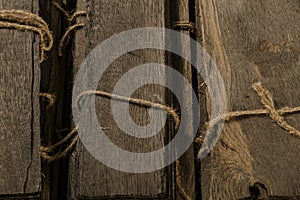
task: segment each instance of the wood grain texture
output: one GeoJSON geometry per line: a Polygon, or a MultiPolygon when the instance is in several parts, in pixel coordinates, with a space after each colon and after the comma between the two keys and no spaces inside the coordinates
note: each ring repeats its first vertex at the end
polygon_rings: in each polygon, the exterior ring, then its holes
{"type": "MultiPolygon", "coordinates": [[[[263,108],[257,95],[251,88],[252,84],[260,80],[253,69],[258,69],[262,76],[261,80],[263,84],[273,95],[276,108],[300,106],[297,89],[300,83],[298,78],[300,67],[299,16],[300,2],[296,0],[282,1],[277,0],[271,1],[230,1],[226,0],[216,1],[200,0],[198,4],[197,27],[203,31],[198,34],[198,40],[202,42],[205,49],[215,58],[225,82],[228,95],[228,106],[230,110],[236,111],[263,108]]],[[[254,116],[252,117],[241,117],[226,124],[219,142],[208,157],[202,161],[202,193],[203,199],[241,199],[249,197],[258,198],[286,197],[286,198],[299,196],[299,167],[300,159],[299,155],[300,145],[300,140],[291,136],[267,116],[254,116]]],[[[290,124],[299,129],[299,113],[285,117],[290,124]]]]}
{"type": "MultiPolygon", "coordinates": [[[[177,199],[195,199],[196,195],[195,188],[195,161],[194,148],[192,144],[191,146],[185,153],[177,162],[176,169],[176,183],[177,199]]],[[[171,10],[172,20],[173,24],[177,22],[190,22],[190,5],[189,0],[179,0],[171,3],[171,10]]],[[[172,60],[172,66],[182,74],[185,78],[192,86],[192,67],[190,63],[183,59],[177,56],[173,55],[172,60]]],[[[180,85],[179,81],[171,78],[172,84],[176,84],[177,87],[181,88],[182,93],[181,110],[185,110],[185,105],[193,105],[192,94],[187,93],[186,85],[180,85]]],[[[181,48],[181,52],[184,58],[191,58],[191,44],[180,41],[176,41],[176,44],[181,48]]],[[[187,123],[181,125],[185,127],[184,128],[186,134],[192,135],[195,131],[193,125],[193,114],[188,114],[186,121],[187,123]]],[[[189,30],[178,28],[179,32],[188,36],[191,34],[189,30]]],[[[174,107],[180,107],[180,105],[176,104],[173,99],[174,107]]]]}
{"type": "MultiPolygon", "coordinates": [[[[79,143],[72,157],[70,167],[70,199],[119,199],[132,199],[136,198],[141,199],[161,198],[159,199],[171,198],[172,176],[169,172],[170,168],[146,174],[133,174],[123,173],[109,168],[102,164],[90,155],[81,143],[79,143]]],[[[88,1],[78,1],[78,9],[87,10],[88,14],[85,30],[78,31],[76,35],[75,48],[75,58],[74,62],[78,68],[85,56],[98,44],[113,35],[129,29],[147,26],[152,26],[165,27],[166,2],[159,0],[152,1],[142,0],[132,0],[128,1],[122,0],[107,0],[95,1],[92,0],[88,1]]],[[[101,126],[110,128],[104,132],[118,146],[129,151],[139,152],[144,151],[148,152],[162,147],[166,136],[166,129],[163,129],[157,136],[146,141],[132,138],[119,130],[113,119],[110,108],[110,101],[102,98],[97,98],[96,105],[98,116],[101,126]]],[[[167,61],[164,52],[155,50],[139,50],[123,56],[113,63],[105,73],[100,82],[99,88],[111,93],[115,84],[127,71],[141,64],[150,63],[159,63],[163,64],[167,61]]],[[[159,102],[168,102],[165,89],[154,85],[147,85],[136,91],[133,97],[159,102]]],[[[135,122],[142,125],[146,125],[149,121],[147,110],[134,106],[130,106],[130,111],[135,122]]],[[[164,76],[157,74],[158,78],[164,76]]],[[[122,158],[111,158],[117,160],[122,158]]]]}
{"type": "MultiPolygon", "coordinates": [[[[1,49],[0,56],[0,64],[1,68],[0,79],[0,198],[9,199],[8,197],[23,194],[38,193],[40,189],[41,175],[40,156],[39,152],[40,140],[40,115],[39,98],[38,96],[40,84],[39,51],[39,38],[31,32],[22,32],[15,30],[0,29],[0,45],[1,49]]],[[[0,9],[21,9],[30,12],[37,13],[38,9],[38,1],[0,0],[0,9]]]]}

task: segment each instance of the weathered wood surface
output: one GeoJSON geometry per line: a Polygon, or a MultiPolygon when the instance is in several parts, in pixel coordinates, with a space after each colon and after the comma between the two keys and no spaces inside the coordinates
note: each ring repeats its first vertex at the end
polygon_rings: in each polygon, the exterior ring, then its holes
{"type": "MultiPolygon", "coordinates": [[[[130,174],[117,171],[109,168],[102,164],[91,156],[86,150],[80,142],[71,160],[70,175],[70,185],[71,189],[70,194],[71,199],[79,198],[86,199],[92,198],[101,199],[127,198],[128,199],[151,199],[155,198],[162,199],[174,199],[175,195],[176,181],[174,176],[175,172],[174,165],[155,172],[143,174],[130,174]]],[[[87,9],[88,13],[85,30],[76,32],[74,66],[78,68],[86,55],[97,45],[109,37],[120,32],[131,29],[141,27],[170,27],[171,19],[169,11],[170,7],[168,1],[154,0],[156,1],[136,0],[126,1],[112,0],[104,0],[100,1],[78,1],[77,8],[83,10],[87,9]]],[[[170,138],[172,132],[165,128],[155,137],[145,140],[135,139],[126,135],[118,129],[111,115],[110,105],[110,101],[103,98],[98,98],[96,104],[98,115],[98,119],[103,127],[110,127],[105,132],[108,136],[117,146],[130,151],[139,152],[143,151],[148,152],[163,147],[165,138],[170,138]]],[[[147,63],[158,63],[165,64],[170,58],[163,51],[151,50],[140,50],[123,56],[111,65],[105,74],[101,79],[99,88],[111,93],[115,84],[127,71],[139,65],[147,63]]],[[[170,94],[167,94],[165,89],[156,85],[147,85],[138,90],[132,97],[140,98],[152,101],[170,104],[170,94]]],[[[181,177],[181,187],[193,200],[194,196],[194,158],[185,165],[186,157],[181,163],[178,173],[181,177]]],[[[147,109],[139,108],[135,106],[131,106],[132,119],[138,124],[145,125],[149,120],[147,114],[147,109]]],[[[181,9],[185,9],[185,15],[189,13],[187,5],[181,5],[181,9]]],[[[190,159],[194,155],[192,147],[188,153],[190,159]]],[[[186,65],[182,69],[187,71],[187,78],[191,78],[186,65]]],[[[162,79],[166,75],[156,74],[162,79]]],[[[179,200],[181,195],[177,193],[179,200]]]]}
{"type": "MultiPolygon", "coordinates": [[[[79,143],[74,157],[70,172],[71,199],[80,198],[86,199],[93,198],[102,199],[121,198],[166,198],[170,196],[170,188],[173,186],[166,182],[173,176],[169,172],[169,168],[152,173],[142,174],[132,174],[120,172],[107,167],[103,164],[91,156],[83,146],[79,143]]],[[[100,1],[87,1],[82,10],[87,10],[88,14],[86,22],[85,33],[77,33],[77,37],[75,42],[76,48],[75,54],[81,54],[80,57],[84,56],[95,47],[103,41],[113,35],[129,29],[147,26],[152,26],[165,27],[165,1],[156,0],[154,1],[138,1],[102,0],[100,1]],[[86,38],[82,37],[84,34],[86,38]]],[[[162,130],[161,134],[154,138],[146,141],[135,139],[126,135],[118,129],[111,114],[110,105],[110,100],[99,98],[96,102],[96,107],[100,124],[104,127],[110,127],[105,132],[116,145],[124,149],[131,151],[149,151],[159,148],[163,145],[165,130],[162,130]]],[[[152,50],[145,51],[137,51],[132,54],[126,54],[110,66],[105,74],[101,79],[99,89],[103,89],[108,92],[112,92],[115,84],[125,72],[141,64],[148,63],[165,63],[165,56],[163,52],[152,50]]],[[[165,102],[165,89],[154,86],[147,86],[136,92],[133,97],[137,97],[159,102],[165,102]]],[[[133,120],[140,124],[144,124],[148,122],[147,109],[138,108],[133,106],[131,108],[133,120]]],[[[82,60],[78,60],[75,55],[75,62],[79,68],[82,60]]],[[[84,5],[85,1],[78,1],[78,3],[84,5]]],[[[123,158],[111,158],[117,160],[123,158]]]]}
{"type": "MultiPolygon", "coordinates": [[[[39,148],[40,142],[40,110],[38,92],[39,94],[40,82],[39,51],[39,38],[31,32],[22,32],[15,30],[0,29],[0,64],[1,68],[0,77],[0,199],[7,199],[12,196],[16,195],[20,198],[25,198],[26,194],[31,196],[32,200],[40,190],[41,184],[41,172],[39,148]]],[[[37,13],[38,9],[38,1],[0,0],[0,9],[19,9],[37,13]]]]}
{"type": "MultiPolygon", "coordinates": [[[[177,194],[176,199],[196,199],[195,182],[195,158],[193,145],[192,145],[186,152],[176,163],[176,174],[177,194]]],[[[191,13],[189,0],[179,0],[170,3],[171,7],[172,24],[174,25],[178,22],[189,22],[191,17],[191,13]]],[[[192,65],[182,58],[173,55],[171,63],[173,67],[181,73],[185,78],[192,85],[192,65]]],[[[192,94],[189,94],[186,90],[186,84],[179,85],[178,80],[171,78],[172,84],[176,84],[176,86],[182,88],[182,94],[181,110],[185,109],[185,105],[192,105],[192,94]]],[[[177,41],[173,43],[180,44],[181,51],[185,58],[191,58],[191,45],[182,41],[177,41]]],[[[185,134],[193,134],[195,130],[193,126],[193,114],[190,114],[186,120],[187,123],[183,124],[185,132],[185,134]]],[[[191,30],[179,28],[176,30],[183,34],[190,36],[191,30]]],[[[180,107],[180,105],[176,105],[176,103],[174,103],[173,107],[180,107]]]]}
{"type": "MultiPolygon", "coordinates": [[[[263,108],[257,95],[251,88],[252,84],[260,80],[254,71],[260,71],[263,86],[271,92],[274,98],[276,108],[295,107],[300,105],[298,88],[300,84],[299,74],[300,70],[300,43],[299,39],[300,25],[300,2],[296,0],[282,1],[278,0],[270,1],[259,1],[199,0],[197,7],[197,28],[202,29],[198,33],[198,40],[202,42],[203,46],[215,59],[225,81],[228,94],[228,110],[237,111],[250,110],[263,108]]],[[[281,128],[268,116],[253,116],[249,117],[240,117],[225,124],[224,129],[218,143],[208,157],[202,160],[202,169],[201,178],[203,199],[240,199],[252,197],[257,198],[278,198],[300,196],[300,175],[299,171],[300,163],[300,140],[291,136],[281,128]]],[[[300,114],[293,114],[286,117],[287,122],[300,130],[300,114]]]]}

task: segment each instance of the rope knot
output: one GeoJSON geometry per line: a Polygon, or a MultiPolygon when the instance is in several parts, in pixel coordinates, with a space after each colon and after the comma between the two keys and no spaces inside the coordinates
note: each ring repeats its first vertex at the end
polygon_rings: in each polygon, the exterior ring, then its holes
{"type": "MultiPolygon", "coordinates": [[[[275,108],[275,106],[273,98],[270,92],[264,88],[263,87],[261,82],[257,82],[259,83],[255,83],[252,87],[257,93],[260,98],[261,103],[262,103],[267,110],[269,114],[270,117],[280,126],[287,131],[292,135],[300,138],[300,131],[299,131],[287,123],[281,115],[282,114],[287,113],[285,112],[281,112],[275,108]]],[[[283,108],[283,110],[288,111],[288,108],[283,108]]]]}

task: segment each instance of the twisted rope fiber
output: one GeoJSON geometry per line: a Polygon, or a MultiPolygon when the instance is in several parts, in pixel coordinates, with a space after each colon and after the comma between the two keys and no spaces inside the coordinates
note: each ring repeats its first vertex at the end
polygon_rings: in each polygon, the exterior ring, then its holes
{"type": "MultiPolygon", "coordinates": [[[[113,94],[102,91],[85,91],[79,95],[76,101],[77,106],[80,110],[81,106],[80,105],[84,97],[95,95],[114,100],[124,102],[128,102],[135,105],[148,108],[164,110],[174,118],[175,123],[175,127],[176,131],[178,129],[180,124],[180,120],[179,116],[174,109],[165,105],[141,99],[130,98],[113,94]]],[[[79,138],[78,137],[77,132],[79,128],[79,125],[73,129],[65,138],[53,145],[48,147],[43,146],[40,148],[41,154],[41,155],[44,159],[49,161],[53,161],[66,157],[66,156],[73,148],[76,144],[79,138]],[[64,144],[71,139],[72,137],[73,139],[69,145],[67,145],[66,149],[62,152],[57,153],[53,155],[53,156],[48,153],[52,153],[55,149],[64,144]]],[[[108,129],[106,128],[102,128],[102,130],[108,129]]]]}
{"type": "Polygon", "coordinates": [[[0,28],[8,28],[15,29],[21,31],[32,31],[40,35],[40,49],[41,51],[40,62],[43,62],[45,58],[45,51],[50,51],[53,45],[53,38],[51,33],[46,22],[40,17],[39,16],[32,13],[21,10],[1,10],[0,13],[0,28]]]}
{"type": "MultiPolygon", "coordinates": [[[[284,119],[276,109],[275,107],[273,98],[269,91],[264,88],[263,87],[261,82],[260,82],[253,84],[253,88],[257,93],[260,98],[261,102],[269,112],[270,117],[281,127],[287,131],[293,136],[295,136],[299,138],[300,140],[300,131],[299,131],[287,123],[284,119]]],[[[285,111],[289,111],[289,113],[294,112],[298,112],[300,111],[300,107],[296,107],[294,108],[285,108],[285,111]]]]}
{"type": "Polygon", "coordinates": [[[46,99],[49,101],[49,105],[48,106],[50,107],[54,105],[56,100],[56,96],[52,94],[46,93],[41,93],[39,94],[38,95],[38,96],[46,99]]]}
{"type": "Polygon", "coordinates": [[[191,22],[185,21],[175,21],[173,24],[173,28],[176,29],[180,29],[187,30],[193,33],[196,31],[195,24],[191,22]]]}
{"type": "MultiPolygon", "coordinates": [[[[206,123],[207,128],[212,127],[217,124],[222,120],[228,122],[235,118],[243,116],[264,115],[269,115],[279,126],[285,130],[291,135],[296,137],[300,139],[300,131],[299,131],[287,123],[281,115],[287,114],[291,114],[295,113],[300,112],[300,107],[291,108],[287,107],[280,109],[276,109],[275,107],[273,98],[269,91],[263,87],[261,82],[256,82],[258,83],[253,84],[252,88],[257,94],[260,99],[261,103],[264,105],[265,109],[250,110],[244,111],[235,111],[227,113],[228,114],[221,115],[206,123]]],[[[165,110],[169,114],[172,116],[175,122],[175,131],[179,128],[180,123],[180,119],[178,115],[174,109],[165,105],[152,102],[141,99],[130,98],[109,93],[102,91],[85,91],[78,96],[76,103],[79,109],[83,98],[88,96],[95,95],[114,100],[126,102],[143,107],[165,110]]],[[[47,160],[52,161],[65,157],[73,148],[76,144],[78,140],[77,129],[78,131],[79,126],[76,126],[64,139],[50,147],[41,147],[42,157],[47,160]],[[66,142],[75,135],[77,135],[62,153],[58,153],[53,156],[49,156],[48,154],[58,147],[66,142]]],[[[199,137],[194,141],[203,142],[203,138],[199,137]]],[[[179,188],[181,192],[183,191],[179,188]]]]}
{"type": "Polygon", "coordinates": [[[80,107],[80,103],[83,97],[94,95],[103,97],[118,101],[124,102],[128,102],[135,105],[148,108],[164,110],[170,115],[172,116],[175,122],[175,127],[176,131],[179,127],[180,123],[180,118],[179,116],[174,109],[168,106],[161,104],[145,100],[141,99],[132,98],[121,96],[115,94],[109,93],[102,91],[85,91],[79,95],[76,102],[79,109],[80,107]]]}
{"type": "MultiPolygon", "coordinates": [[[[293,108],[287,107],[280,109],[276,109],[275,107],[273,98],[271,94],[268,90],[263,87],[261,82],[256,82],[258,83],[253,84],[252,88],[257,94],[262,104],[265,108],[265,109],[250,110],[242,111],[235,111],[227,113],[228,114],[221,115],[211,120],[207,123],[206,124],[207,129],[214,126],[220,122],[221,120],[225,120],[225,122],[228,122],[235,118],[243,116],[264,115],[269,115],[279,126],[285,130],[291,135],[296,137],[300,139],[300,131],[296,129],[287,123],[282,116],[282,115],[291,114],[295,113],[300,112],[300,107],[295,107],[293,108]]],[[[202,136],[200,137],[195,140],[199,142],[200,143],[204,142],[202,136]]]]}
{"type": "Polygon", "coordinates": [[[73,148],[76,144],[79,138],[77,134],[78,128],[79,130],[79,125],[78,125],[64,138],[60,141],[53,145],[48,147],[42,146],[40,148],[41,153],[41,157],[51,162],[52,161],[58,160],[67,156],[67,155],[73,148]],[[68,145],[67,145],[66,149],[53,155],[49,155],[48,153],[52,153],[55,149],[59,147],[71,139],[72,138],[73,138],[70,144],[68,145]]]}
{"type": "Polygon", "coordinates": [[[78,17],[81,16],[85,16],[87,15],[86,11],[77,11],[72,14],[71,14],[63,8],[62,7],[59,3],[54,0],[51,0],[52,4],[61,12],[62,12],[67,19],[69,23],[69,25],[67,29],[62,37],[59,42],[58,50],[58,54],[60,57],[64,54],[62,53],[63,51],[64,45],[68,37],[71,33],[71,32],[80,28],[82,28],[86,25],[83,23],[73,24],[74,20],[78,17]]]}
{"type": "Polygon", "coordinates": [[[72,31],[73,31],[80,28],[84,27],[86,25],[83,23],[79,23],[81,24],[76,24],[68,27],[66,31],[62,37],[59,43],[58,51],[58,55],[61,56],[63,55],[62,51],[63,51],[64,44],[66,40],[72,31]]]}

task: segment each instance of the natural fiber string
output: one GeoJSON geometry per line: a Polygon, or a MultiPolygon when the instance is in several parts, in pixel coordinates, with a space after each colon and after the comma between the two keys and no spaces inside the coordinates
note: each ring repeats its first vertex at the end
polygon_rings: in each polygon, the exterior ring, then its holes
{"type": "Polygon", "coordinates": [[[84,23],[74,24],[73,23],[76,18],[80,16],[86,16],[87,13],[84,11],[77,11],[72,14],[71,14],[63,8],[62,8],[60,4],[54,0],[51,0],[52,4],[60,11],[62,12],[67,19],[69,23],[69,27],[66,30],[59,42],[58,51],[58,55],[61,57],[63,53],[62,53],[64,46],[65,42],[72,31],[76,30],[80,28],[84,27],[85,24],[84,23]]]}
{"type": "Polygon", "coordinates": [[[80,126],[76,126],[65,138],[53,145],[49,147],[47,147],[43,146],[39,149],[43,152],[49,153],[54,152],[52,151],[58,147],[63,144],[70,139],[76,134],[79,127],[80,126]]]}
{"type": "MultiPolygon", "coordinates": [[[[224,120],[227,122],[238,117],[244,116],[263,115],[269,115],[279,126],[285,130],[291,135],[296,137],[300,139],[300,131],[299,131],[287,123],[282,116],[282,115],[286,114],[290,114],[300,112],[300,107],[295,107],[293,108],[287,107],[280,109],[276,109],[275,107],[273,98],[271,94],[268,90],[263,87],[261,82],[256,82],[258,83],[253,84],[252,88],[257,94],[260,98],[261,103],[264,105],[265,109],[250,110],[244,111],[234,111],[217,117],[205,124],[208,130],[210,126],[211,127],[212,127],[217,124],[221,121],[224,120]]],[[[201,138],[196,139],[200,144],[203,140],[202,135],[201,138]]]]}
{"type": "MultiPolygon", "coordinates": [[[[281,127],[287,131],[293,136],[295,136],[299,138],[300,140],[300,131],[299,131],[287,123],[284,119],[276,109],[274,103],[273,97],[272,96],[268,90],[264,89],[261,82],[260,82],[253,84],[253,88],[257,93],[260,98],[261,102],[269,112],[270,117],[281,127]]],[[[297,112],[295,111],[300,111],[300,107],[296,107],[289,110],[290,112],[292,111],[297,112]]],[[[288,110],[288,108],[287,108],[284,110],[288,110]]]]}
{"type": "Polygon", "coordinates": [[[68,28],[61,39],[59,43],[58,51],[58,55],[61,56],[62,56],[62,50],[64,46],[64,44],[69,34],[73,31],[79,28],[81,28],[85,26],[85,24],[83,23],[79,23],[81,24],[76,24],[69,27],[68,28]]]}
{"type": "Polygon", "coordinates": [[[87,15],[86,11],[77,11],[71,15],[70,18],[67,19],[72,22],[78,17],[81,16],[86,16],[87,15]]]}
{"type": "Polygon", "coordinates": [[[73,22],[77,17],[82,16],[86,16],[87,12],[86,14],[86,11],[77,11],[72,14],[68,14],[70,13],[63,8],[62,7],[59,3],[54,0],[51,0],[52,4],[60,11],[64,14],[68,21],[73,22]]]}
{"type": "Polygon", "coordinates": [[[66,16],[64,17],[67,17],[69,19],[71,17],[69,13],[64,9],[63,9],[59,3],[53,0],[51,0],[51,3],[61,12],[66,16]]]}
{"type": "Polygon", "coordinates": [[[176,180],[178,191],[178,192],[184,199],[185,200],[192,200],[192,199],[185,191],[182,185],[181,178],[181,177],[179,173],[180,164],[179,160],[176,160],[176,180]]]}
{"type": "Polygon", "coordinates": [[[79,109],[80,107],[80,103],[82,98],[88,96],[94,95],[119,101],[128,102],[132,104],[138,105],[138,106],[150,108],[164,110],[170,115],[172,116],[175,122],[175,127],[176,131],[179,127],[180,123],[180,118],[179,116],[174,109],[168,106],[162,104],[156,103],[149,101],[141,99],[132,98],[121,96],[115,94],[109,93],[102,91],[85,91],[79,95],[76,102],[79,109]]]}
{"type": "Polygon", "coordinates": [[[40,62],[43,62],[45,58],[45,51],[50,51],[53,45],[53,38],[47,24],[42,18],[37,15],[21,10],[1,10],[0,13],[0,28],[10,28],[22,31],[32,31],[40,35],[40,45],[41,55],[40,62]]]}
{"type": "MultiPolygon", "coordinates": [[[[252,86],[253,90],[257,92],[261,102],[265,107],[265,109],[261,109],[244,111],[238,111],[230,112],[226,114],[219,116],[206,124],[207,128],[214,126],[222,120],[224,120],[227,122],[235,118],[243,116],[260,115],[268,115],[281,127],[292,135],[300,138],[300,132],[293,127],[287,123],[281,115],[295,113],[300,111],[300,107],[290,108],[288,107],[280,109],[276,109],[274,105],[274,101],[272,96],[269,91],[264,88],[263,87],[261,82],[257,82],[252,86]]],[[[180,119],[178,115],[174,109],[165,105],[152,102],[141,99],[130,98],[109,93],[102,91],[85,91],[78,96],[76,103],[79,109],[83,98],[89,96],[94,95],[112,99],[114,100],[128,102],[139,106],[160,109],[164,110],[174,118],[175,124],[175,129],[178,130],[180,123],[180,119]]],[[[78,131],[79,126],[76,126],[64,139],[53,145],[49,147],[41,147],[42,155],[43,158],[49,161],[53,161],[65,157],[76,144],[78,140],[77,129],[78,131]],[[74,137],[72,141],[66,148],[63,152],[56,154],[52,156],[48,154],[74,137]]],[[[188,200],[190,199],[183,189],[178,174],[177,175],[177,182],[180,193],[188,200]]],[[[203,142],[203,137],[201,136],[194,141],[201,143],[203,142]]],[[[176,164],[179,168],[178,160],[176,164]]],[[[105,130],[107,128],[101,128],[105,130]]]]}
{"type": "Polygon", "coordinates": [[[180,29],[187,30],[193,33],[194,33],[196,29],[194,23],[185,21],[175,21],[173,24],[173,28],[176,29],[180,29]]]}
{"type": "Polygon", "coordinates": [[[41,153],[41,157],[51,162],[52,161],[53,161],[66,157],[66,156],[73,148],[76,145],[79,138],[78,139],[77,131],[79,127],[79,125],[75,127],[65,138],[53,145],[48,147],[44,146],[41,146],[40,149],[41,153]],[[64,144],[71,139],[72,138],[73,138],[70,144],[68,145],[67,146],[64,151],[60,152],[57,153],[53,155],[49,155],[49,153],[51,153],[57,148],[64,144]]]}
{"type": "MultiPolygon", "coordinates": [[[[107,98],[113,99],[114,100],[128,102],[139,106],[151,108],[164,110],[174,118],[176,131],[179,127],[180,123],[180,119],[178,115],[174,109],[165,105],[152,102],[141,99],[137,99],[131,98],[126,97],[113,94],[102,91],[86,91],[84,92],[78,96],[76,103],[79,109],[81,108],[80,103],[82,102],[82,98],[93,95],[100,96],[107,98]]],[[[41,152],[41,156],[46,160],[51,161],[49,162],[54,161],[62,158],[66,156],[73,148],[76,144],[78,140],[78,137],[77,132],[79,128],[79,125],[73,129],[65,138],[55,144],[48,147],[43,146],[40,148],[41,152]],[[75,136],[76,134],[76,136],[63,152],[55,154],[56,155],[49,155],[49,153],[52,153],[55,149],[64,144],[68,141],[75,136]]],[[[108,127],[101,127],[102,130],[106,130],[111,129],[108,127]]]]}
{"type": "MultiPolygon", "coordinates": [[[[43,145],[40,149],[42,158],[51,162],[52,161],[58,160],[67,156],[67,155],[74,147],[76,145],[79,138],[77,132],[79,128],[79,124],[64,138],[60,141],[56,143],[53,145],[47,147],[43,145]],[[68,142],[70,139],[71,143],[67,145],[65,149],[61,152],[55,153],[54,155],[50,155],[54,152],[54,150],[68,142]]],[[[72,25],[73,21],[78,17],[87,15],[85,11],[79,11],[72,13],[74,14],[69,14],[69,12],[62,8],[59,3],[53,0],[51,0],[51,2],[59,11],[63,13],[69,22],[69,26],[63,36],[59,43],[58,52],[59,56],[62,56],[62,51],[65,41],[70,33],[74,30],[83,27],[84,25],[83,23],[79,24],[72,25]]],[[[47,93],[42,93],[38,95],[47,99],[48,99],[49,103],[49,106],[53,105],[56,99],[55,96],[47,93]]]]}
{"type": "MultiPolygon", "coordinates": [[[[67,156],[69,152],[73,149],[77,143],[79,138],[78,135],[79,125],[77,125],[68,135],[58,142],[50,146],[42,146],[40,149],[41,153],[41,157],[46,160],[50,162],[61,159],[67,156]],[[68,142],[71,138],[72,139],[70,144],[67,145],[64,151],[56,153],[57,154],[52,155],[50,154],[54,152],[54,150],[68,142]]],[[[102,130],[108,130],[111,128],[109,127],[101,127],[102,130]]]]}
{"type": "Polygon", "coordinates": [[[56,99],[55,95],[47,93],[41,93],[39,94],[38,95],[38,96],[46,99],[49,101],[49,107],[50,107],[55,104],[56,99]]]}
{"type": "Polygon", "coordinates": [[[79,137],[77,134],[71,142],[72,143],[68,145],[63,152],[60,152],[54,155],[53,156],[48,154],[47,152],[43,152],[42,150],[41,155],[41,156],[43,159],[48,161],[51,162],[64,158],[66,158],[69,152],[74,148],[78,141],[79,137]]]}

